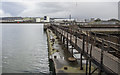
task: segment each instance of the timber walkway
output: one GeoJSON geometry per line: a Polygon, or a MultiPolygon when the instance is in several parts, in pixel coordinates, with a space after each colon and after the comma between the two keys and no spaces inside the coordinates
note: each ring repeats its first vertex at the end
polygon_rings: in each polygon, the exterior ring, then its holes
{"type": "Polygon", "coordinates": [[[104,39],[98,39],[98,37],[96,36],[90,35],[88,34],[92,34],[91,32],[87,32],[86,34],[80,31],[81,32],[77,31],[75,32],[66,27],[59,26],[55,25],[52,25],[51,27],[53,31],[62,42],[67,48],[67,49],[69,48],[69,44],[73,46],[72,47],[78,51],[78,54],[79,52],[81,56],[80,57],[80,68],[82,71],[83,67],[82,57],[85,57],[87,62],[86,61],[86,66],[88,66],[88,62],[90,67],[86,67],[86,72],[89,68],[89,72],[85,73],[91,75],[95,70],[99,69],[99,74],[101,75],[103,72],[108,75],[114,74],[116,75],[120,75],[120,60],[118,56],[120,55],[115,56],[114,54],[110,53],[110,51],[111,47],[117,50],[114,52],[117,52],[119,54],[120,47],[119,43],[117,44],[109,41],[110,42],[108,43],[108,41],[106,42],[106,40],[104,39]],[[98,67],[93,71],[91,71],[91,63],[93,63],[98,67]],[[100,43],[97,47],[97,41],[101,42],[100,43]],[[109,43],[108,47],[106,47],[106,44],[109,43]],[[111,45],[111,44],[115,44],[115,46],[111,45]]]}

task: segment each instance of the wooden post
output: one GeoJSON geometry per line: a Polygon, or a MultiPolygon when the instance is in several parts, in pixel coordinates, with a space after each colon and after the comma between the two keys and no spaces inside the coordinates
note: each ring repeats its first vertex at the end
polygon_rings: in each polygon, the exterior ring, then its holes
{"type": "MultiPolygon", "coordinates": [[[[87,31],[86,43],[87,54],[88,56],[88,33],[87,31]]],[[[87,72],[88,70],[88,58],[86,58],[86,75],[89,73],[87,72]]]]}
{"type": "Polygon", "coordinates": [[[63,44],[65,44],[65,36],[64,38],[65,33],[64,31],[63,36],[63,44]]]}
{"type": "MultiPolygon", "coordinates": [[[[91,75],[91,59],[89,61],[89,75],[91,75]]],[[[90,58],[93,58],[92,57],[92,45],[91,43],[90,54],[90,58]]]]}
{"type": "Polygon", "coordinates": [[[61,33],[61,38],[60,38],[62,42],[62,30],[59,31],[61,31],[60,35],[61,33]]]}
{"type": "Polygon", "coordinates": [[[83,52],[84,54],[85,42],[85,35],[83,33],[83,45],[82,46],[83,52]]]}
{"type": "Polygon", "coordinates": [[[103,62],[103,57],[104,45],[104,41],[102,39],[102,44],[101,55],[101,59],[100,64],[101,62],[100,69],[99,75],[103,75],[102,74],[103,62]]]}
{"type": "Polygon", "coordinates": [[[107,51],[108,53],[110,50],[110,41],[109,43],[110,39],[110,35],[108,35],[108,45],[107,48],[108,46],[107,51]]]}
{"type": "Polygon", "coordinates": [[[80,59],[81,59],[80,62],[80,70],[83,70],[82,63],[82,58],[84,51],[84,47],[85,39],[85,35],[83,35],[83,42],[82,47],[82,51],[80,59]]]}
{"type": "Polygon", "coordinates": [[[70,34],[70,44],[72,40],[72,29],[71,27],[70,34]]]}
{"type": "Polygon", "coordinates": [[[73,45],[72,47],[72,58],[73,56],[73,45]]]}
{"type": "MultiPolygon", "coordinates": [[[[96,43],[94,41],[92,44],[91,42],[90,54],[89,65],[89,75],[91,75],[91,64],[92,52],[92,45],[96,43]]],[[[91,32],[90,33],[91,35],[91,32]]],[[[91,36],[90,37],[91,39],[91,36]]],[[[95,39],[94,38],[94,40],[95,40],[95,39]]],[[[91,40],[90,39],[90,41],[91,41],[91,40]]]]}
{"type": "Polygon", "coordinates": [[[77,32],[75,32],[75,46],[77,46],[77,32]]]}
{"type": "MultiPolygon", "coordinates": [[[[72,29],[71,27],[70,36],[70,44],[72,40],[72,29]]],[[[72,58],[73,56],[73,44],[72,46],[72,58]]]]}
{"type": "Polygon", "coordinates": [[[68,28],[67,31],[67,41],[66,39],[67,43],[67,51],[69,47],[68,44],[68,28]]]}
{"type": "Polygon", "coordinates": [[[94,42],[95,42],[94,45],[96,45],[96,32],[94,38],[95,39],[94,42]]]}

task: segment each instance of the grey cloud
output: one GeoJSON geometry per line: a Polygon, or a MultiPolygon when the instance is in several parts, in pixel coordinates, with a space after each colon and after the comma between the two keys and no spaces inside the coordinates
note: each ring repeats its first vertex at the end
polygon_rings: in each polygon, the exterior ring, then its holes
{"type": "MultiPolygon", "coordinates": [[[[22,5],[22,1],[21,3],[17,2],[16,5],[14,4],[11,6],[15,6],[14,9],[12,8],[12,10],[9,10],[11,8],[7,6],[4,6],[3,10],[4,9],[9,9],[5,12],[7,12],[11,13],[11,11],[13,11],[14,11],[15,12],[14,13],[12,12],[13,15],[20,16],[42,16],[47,15],[51,17],[67,17],[71,14],[73,18],[82,19],[94,17],[98,18],[98,17],[103,19],[116,18],[117,18],[118,11],[117,2],[76,2],[78,3],[74,2],[43,2],[35,3],[34,7],[35,6],[33,9],[30,5],[29,8],[26,8],[26,7],[22,5]]],[[[9,3],[8,4],[9,6],[9,3]]]]}
{"type": "Polygon", "coordinates": [[[40,8],[37,8],[40,13],[48,14],[53,13],[62,12],[60,11],[65,11],[66,6],[65,8],[63,3],[50,2],[46,2],[44,3],[38,3],[37,6],[38,7],[40,8]]]}
{"type": "Polygon", "coordinates": [[[75,18],[86,18],[97,17],[105,19],[110,18],[117,18],[117,10],[118,12],[117,7],[117,3],[115,2],[77,2],[79,3],[72,2],[58,3],[54,2],[56,3],[52,2],[54,3],[48,2],[50,3],[41,3],[37,5],[40,7],[39,9],[42,14],[45,13],[43,14],[48,14],[49,16],[49,14],[53,16],[59,16],[58,13],[61,12],[62,12],[60,16],[64,15],[63,16],[67,13],[68,17],[70,13],[71,14],[73,14],[71,15],[75,18]]]}
{"type": "Polygon", "coordinates": [[[21,6],[21,3],[17,2],[2,2],[2,9],[5,13],[9,13],[13,15],[14,16],[18,15],[19,14],[24,10],[25,10],[25,8],[22,4],[21,6]]]}

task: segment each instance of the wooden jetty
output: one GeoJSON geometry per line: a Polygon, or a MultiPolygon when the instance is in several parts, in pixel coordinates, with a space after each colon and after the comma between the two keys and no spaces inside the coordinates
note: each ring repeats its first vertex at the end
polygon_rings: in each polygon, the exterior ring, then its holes
{"type": "MultiPolygon", "coordinates": [[[[72,52],[69,51],[70,50],[74,51],[72,50],[75,48],[70,49],[69,47],[69,50],[67,48],[67,46],[66,48],[64,43],[63,45],[61,41],[60,43],[60,40],[56,35],[54,32],[54,30],[52,31],[51,29],[47,29],[48,45],[49,58],[50,64],[50,69],[52,72],[52,74],[61,75],[81,75],[79,74],[84,75],[90,70],[86,69],[87,67],[88,69],[89,63],[86,68],[85,61],[86,62],[85,58],[82,58],[83,62],[82,60],[83,65],[82,63],[82,67],[81,69],[80,65],[81,65],[79,62],[80,62],[80,58],[78,59],[73,56],[72,52]]],[[[91,69],[91,71],[94,71],[95,68],[92,64],[91,69]]],[[[96,74],[99,72],[97,71],[95,71],[95,73],[92,74],[96,74]]]]}
{"type": "MultiPolygon", "coordinates": [[[[105,72],[107,75],[110,74],[120,75],[120,59],[117,57],[107,52],[109,51],[106,51],[111,48],[109,46],[108,49],[105,48],[105,42],[102,38],[101,42],[102,41],[101,47],[99,48],[95,46],[97,45],[95,45],[97,40],[96,37],[92,36],[88,36],[87,34],[87,36],[84,34],[83,33],[77,34],[79,32],[70,32],[69,29],[61,26],[55,26],[57,25],[52,26],[53,29],[56,34],[61,40],[61,42],[62,40],[64,44],[66,39],[66,45],[68,48],[68,43],[69,43],[77,50],[81,53],[81,57],[83,56],[89,60],[89,63],[92,63],[91,62],[95,64],[100,71],[100,73],[99,71],[100,75],[102,74],[101,73],[105,72]],[[87,39],[89,38],[90,40],[87,39]],[[92,40],[94,41],[91,41],[92,40]],[[93,43],[90,43],[91,42],[93,43]]],[[[119,50],[120,50],[120,45],[118,44],[119,45],[115,44],[118,46],[118,50],[119,50]]],[[[80,68],[82,69],[82,59],[80,63],[81,64],[80,68]]],[[[90,73],[89,71],[90,74],[91,72],[91,70],[89,69],[90,73]]],[[[90,69],[91,65],[89,67],[90,69]]],[[[88,65],[87,63],[86,66],[88,65]]],[[[120,51],[118,51],[116,51],[118,52],[120,51]]],[[[110,45],[110,42],[109,43],[110,45]]]]}
{"type": "MultiPolygon", "coordinates": [[[[72,26],[60,25],[51,24],[47,29],[47,33],[49,46],[49,58],[54,64],[54,72],[59,75],[60,74],[71,75],[75,74],[84,75],[90,75],[94,74],[101,75],[120,75],[120,38],[118,37],[113,36],[104,34],[105,33],[96,33],[96,31],[90,29],[94,28],[98,28],[100,27],[90,27],[88,26],[79,28],[81,27],[73,25],[72,26]],[[56,46],[58,47],[58,45],[62,47],[63,48],[56,48],[56,46]],[[76,59],[75,54],[79,54],[78,55],[76,59]],[[85,29],[88,28],[87,30],[85,29]],[[73,51],[75,50],[76,52],[73,51]]],[[[109,31],[112,27],[112,26],[107,28],[109,29],[106,30],[104,26],[102,28],[101,26],[102,31],[109,31]]],[[[119,25],[115,25],[117,26],[113,26],[115,30],[111,30],[114,31],[118,31],[119,27],[120,29],[119,25]]]]}

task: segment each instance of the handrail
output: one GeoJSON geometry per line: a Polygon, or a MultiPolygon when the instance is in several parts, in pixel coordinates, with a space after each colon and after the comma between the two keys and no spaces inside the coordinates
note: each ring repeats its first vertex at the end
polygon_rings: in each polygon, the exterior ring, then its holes
{"type": "MultiPolygon", "coordinates": [[[[90,30],[88,33],[89,33],[89,36],[92,36],[91,40],[94,40],[94,37],[97,39],[97,41],[102,42],[102,39],[104,41],[104,44],[109,45],[110,47],[108,47],[108,48],[112,47],[113,49],[115,49],[116,51],[120,52],[120,44],[119,43],[118,44],[109,40],[106,40],[100,37],[96,36],[97,34],[101,34],[101,35],[109,36],[108,34],[103,34],[103,33],[96,33],[96,32],[91,32],[90,30]],[[95,34],[95,35],[91,35],[91,34],[95,34]],[[100,40],[101,40],[101,41],[100,40]]],[[[70,30],[68,27],[65,26],[63,27],[63,26],[54,25],[56,27],[60,28],[60,29],[65,30],[67,32],[74,35],[74,36],[77,36],[78,38],[82,38],[80,35],[85,35],[85,38],[86,38],[86,36],[88,35],[82,32],[82,33],[79,33],[80,32],[74,31],[74,30],[70,30]]],[[[98,44],[102,46],[101,44],[98,44]]],[[[119,39],[118,37],[117,37],[119,39]]],[[[111,35],[110,35],[111,36],[111,35]]],[[[113,37],[113,36],[112,36],[113,37]]],[[[110,37],[109,37],[110,38],[110,37]]],[[[90,42],[89,42],[90,43],[90,42]]],[[[107,50],[108,50],[108,49],[107,50]]]]}

